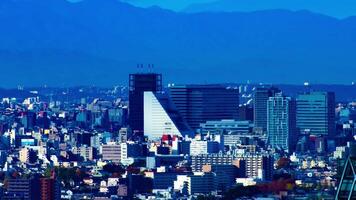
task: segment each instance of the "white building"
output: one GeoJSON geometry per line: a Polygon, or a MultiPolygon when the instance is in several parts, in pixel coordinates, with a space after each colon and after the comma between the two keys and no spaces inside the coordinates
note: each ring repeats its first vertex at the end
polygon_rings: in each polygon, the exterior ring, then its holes
{"type": "Polygon", "coordinates": [[[192,140],[190,144],[190,154],[191,156],[202,155],[212,153],[217,153],[219,150],[219,143],[214,141],[208,141],[196,140],[192,140]]]}
{"type": "Polygon", "coordinates": [[[185,134],[183,132],[188,130],[178,113],[171,107],[174,106],[170,104],[169,99],[161,94],[155,94],[152,92],[144,92],[144,132],[148,137],[151,140],[157,139],[161,138],[163,134],[182,136],[185,134]]]}

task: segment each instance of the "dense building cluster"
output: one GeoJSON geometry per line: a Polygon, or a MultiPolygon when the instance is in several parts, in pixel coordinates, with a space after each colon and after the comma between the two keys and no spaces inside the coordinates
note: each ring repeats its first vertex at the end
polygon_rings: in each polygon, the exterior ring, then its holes
{"type": "MultiPolygon", "coordinates": [[[[355,170],[355,147],[353,143],[355,134],[356,104],[352,102],[336,102],[335,93],[331,91],[316,91],[310,90],[287,95],[276,87],[265,85],[248,85],[236,86],[224,84],[214,85],[180,85],[170,84],[164,88],[161,74],[149,73],[130,74],[128,89],[117,89],[99,92],[102,96],[96,98],[92,96],[69,97],[65,92],[54,95],[48,90],[40,92],[32,90],[28,97],[22,98],[6,97],[0,103],[0,199],[48,200],[70,199],[235,199],[251,197],[269,199],[335,199],[354,199],[356,194],[354,186],[355,170]]],[[[78,89],[81,94],[84,89],[78,89]]]]}

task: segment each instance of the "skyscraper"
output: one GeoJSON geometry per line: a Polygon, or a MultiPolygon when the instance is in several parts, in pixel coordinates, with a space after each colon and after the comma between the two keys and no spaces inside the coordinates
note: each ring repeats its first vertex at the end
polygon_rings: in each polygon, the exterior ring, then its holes
{"type": "Polygon", "coordinates": [[[149,139],[158,139],[162,137],[162,135],[167,134],[172,135],[185,136],[186,134],[190,134],[190,129],[186,123],[179,114],[173,103],[170,100],[167,95],[162,93],[144,92],[144,131],[145,135],[147,135],[149,139]]]}
{"type": "Polygon", "coordinates": [[[313,135],[332,135],[335,131],[335,94],[332,92],[312,92],[298,95],[297,100],[297,108],[296,112],[297,116],[297,127],[300,133],[309,133],[313,135]]]}
{"type": "Polygon", "coordinates": [[[269,98],[273,96],[280,91],[279,89],[272,87],[257,87],[254,93],[253,99],[254,103],[254,115],[253,113],[255,126],[257,128],[263,129],[261,130],[265,131],[267,130],[267,102],[269,98]]]}
{"type": "Polygon", "coordinates": [[[199,128],[201,123],[208,121],[227,119],[238,119],[239,113],[238,114],[239,100],[239,93],[238,89],[230,88],[220,85],[183,85],[179,86],[172,86],[169,88],[170,96],[172,100],[179,112],[183,118],[188,124],[191,129],[195,130],[199,128]]]}
{"type": "Polygon", "coordinates": [[[147,91],[157,92],[162,90],[162,75],[153,73],[139,73],[135,74],[130,74],[129,79],[129,122],[130,126],[133,131],[138,131],[142,132],[144,127],[144,121],[143,123],[144,113],[144,92],[147,91]]]}
{"type": "Polygon", "coordinates": [[[295,113],[295,101],[289,97],[284,97],[281,92],[272,97],[269,97],[267,105],[267,123],[268,143],[274,148],[280,149],[289,152],[293,149],[292,141],[296,138],[295,113]]]}

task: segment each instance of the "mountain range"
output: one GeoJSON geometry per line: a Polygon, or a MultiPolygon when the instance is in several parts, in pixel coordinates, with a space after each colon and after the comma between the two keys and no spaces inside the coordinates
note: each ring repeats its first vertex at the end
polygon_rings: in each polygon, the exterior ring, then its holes
{"type": "Polygon", "coordinates": [[[46,84],[53,86],[92,85],[105,86],[117,84],[127,84],[128,73],[152,70],[163,74],[165,82],[190,83],[241,82],[248,80],[253,82],[282,83],[302,83],[307,80],[313,83],[351,83],[355,78],[352,72],[356,70],[356,17],[340,19],[305,11],[271,10],[248,12],[217,12],[183,13],[166,10],[158,7],[140,8],[115,0],[86,0],[76,3],[71,3],[65,0],[0,0],[0,64],[1,74],[0,87],[13,87],[17,85],[33,86],[46,84]],[[136,69],[138,63],[154,63],[156,67],[152,69],[136,69]]]}
{"type": "Polygon", "coordinates": [[[313,12],[340,18],[343,18],[356,15],[356,1],[352,0],[215,0],[217,1],[212,1],[200,3],[194,3],[190,4],[183,10],[187,12],[227,12],[242,11],[247,12],[260,10],[277,9],[285,9],[294,11],[301,10],[309,10],[313,12]]]}

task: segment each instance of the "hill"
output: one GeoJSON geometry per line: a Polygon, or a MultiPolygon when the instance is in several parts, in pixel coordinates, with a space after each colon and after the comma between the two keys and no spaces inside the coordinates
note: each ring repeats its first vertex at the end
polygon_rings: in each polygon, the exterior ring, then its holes
{"type": "Polygon", "coordinates": [[[353,72],[356,68],[356,61],[353,56],[356,51],[356,18],[338,19],[305,11],[270,10],[251,12],[187,13],[178,13],[154,7],[145,9],[136,7],[114,0],[87,0],[77,3],[70,3],[64,0],[1,0],[0,5],[0,22],[2,26],[0,33],[0,44],[1,87],[12,87],[18,85],[34,86],[46,84],[53,86],[92,85],[106,86],[116,84],[127,84],[128,73],[137,71],[136,63],[155,63],[157,72],[163,73],[165,82],[191,83],[204,82],[210,83],[221,82],[243,82],[248,79],[254,82],[289,83],[301,83],[307,80],[316,83],[349,83],[354,79],[353,72]]]}

